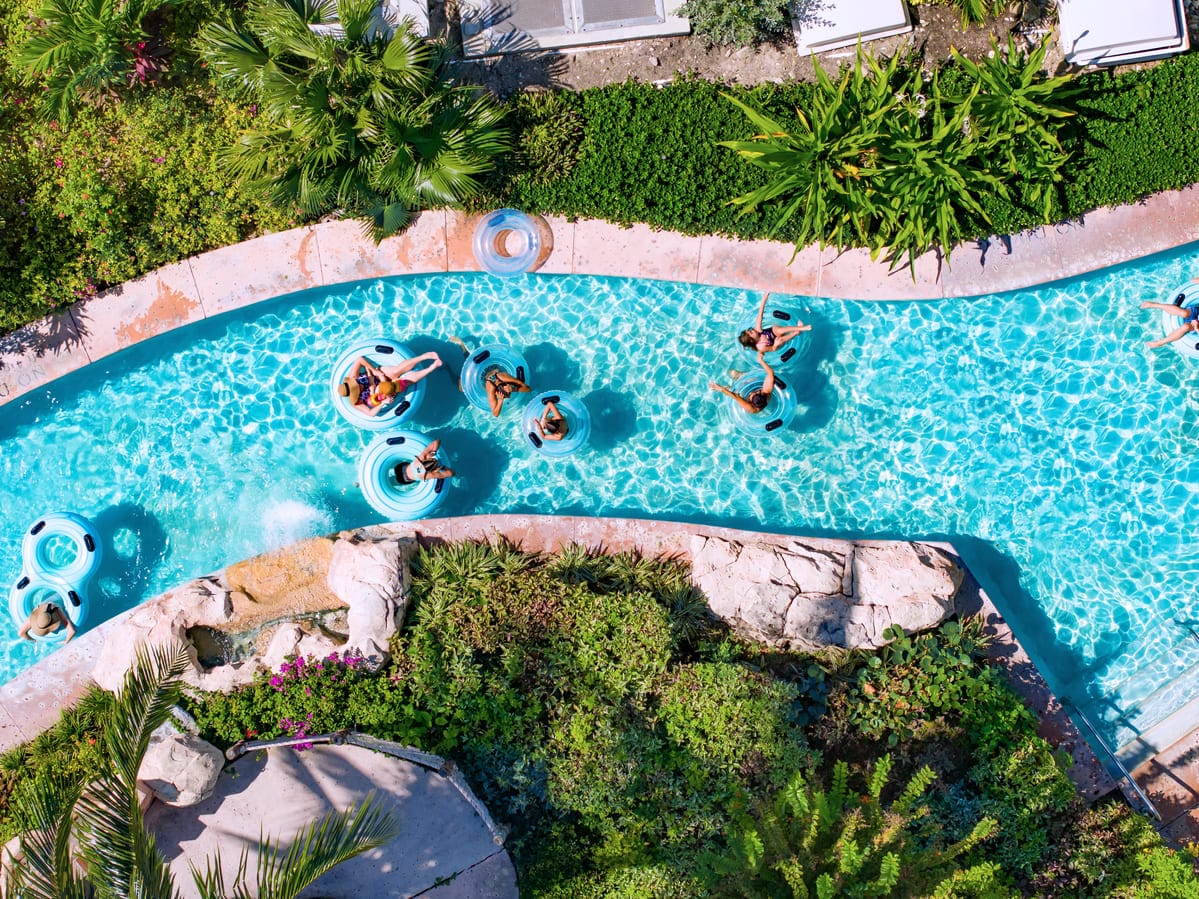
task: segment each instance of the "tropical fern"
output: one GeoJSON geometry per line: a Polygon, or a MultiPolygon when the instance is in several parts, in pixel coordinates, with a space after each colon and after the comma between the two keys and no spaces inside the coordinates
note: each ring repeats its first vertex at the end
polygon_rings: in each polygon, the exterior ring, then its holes
{"type": "Polygon", "coordinates": [[[889,806],[881,801],[893,765],[886,755],[866,777],[864,794],[850,792],[848,764],[836,762],[828,791],[819,790],[806,776],[797,773],[772,802],[758,805],[752,814],[736,813],[737,826],[725,854],[706,858],[714,890],[721,895],[824,897],[1008,896],[995,865],[982,864],[961,869],[954,861],[995,831],[995,821],[984,818],[966,839],[945,847],[921,833],[917,844],[917,823],[929,810],[919,802],[936,777],[930,767],[921,768],[889,806]]]}

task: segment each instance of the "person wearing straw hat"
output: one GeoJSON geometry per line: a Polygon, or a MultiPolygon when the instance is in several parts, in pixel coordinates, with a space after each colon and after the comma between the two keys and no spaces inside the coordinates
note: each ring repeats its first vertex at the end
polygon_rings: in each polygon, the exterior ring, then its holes
{"type": "Polygon", "coordinates": [[[44,637],[54,633],[61,629],[65,629],[65,636],[64,643],[70,641],[75,635],[75,628],[67,616],[53,602],[45,602],[35,607],[24,624],[20,628],[18,634],[21,639],[32,640],[36,637],[44,637]]]}

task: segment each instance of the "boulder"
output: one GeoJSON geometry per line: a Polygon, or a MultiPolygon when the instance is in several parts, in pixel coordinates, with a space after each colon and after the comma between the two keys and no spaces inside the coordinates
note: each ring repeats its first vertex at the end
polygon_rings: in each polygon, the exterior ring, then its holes
{"type": "Polygon", "coordinates": [[[224,764],[224,757],[220,750],[193,734],[183,733],[170,735],[152,743],[147,751],[138,774],[139,785],[150,791],[160,801],[173,806],[191,806],[203,801],[212,794],[224,764]]]}
{"type": "Polygon", "coordinates": [[[227,626],[233,611],[228,591],[214,578],[201,578],[166,593],[160,599],[134,608],[108,632],[92,673],[93,680],[102,688],[115,692],[122,686],[125,674],[132,666],[139,646],[162,646],[172,643],[181,643],[189,647],[193,667],[185,678],[198,678],[204,671],[186,634],[193,625],[213,627],[227,626]]]}
{"type": "Polygon", "coordinates": [[[931,628],[955,613],[955,599],[965,573],[944,551],[930,545],[902,542],[859,543],[822,539],[784,539],[739,543],[717,537],[695,536],[691,544],[692,578],[707,598],[712,612],[745,637],[784,647],[814,652],[829,646],[849,648],[876,648],[887,642],[882,633],[894,623],[910,633],[931,628]]]}
{"type": "Polygon", "coordinates": [[[335,543],[327,577],[328,588],[336,598],[350,607],[347,618],[349,635],[343,651],[361,654],[373,668],[381,666],[387,657],[389,640],[401,624],[409,602],[410,580],[407,562],[417,543],[411,538],[370,539],[355,535],[341,538],[335,543]]]}

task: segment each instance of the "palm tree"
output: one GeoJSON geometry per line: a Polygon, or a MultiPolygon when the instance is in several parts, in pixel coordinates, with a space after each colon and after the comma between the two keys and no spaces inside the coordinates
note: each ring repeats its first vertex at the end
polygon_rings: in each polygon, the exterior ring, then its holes
{"type": "MultiPolygon", "coordinates": [[[[149,651],[139,648],[135,664],[127,674],[104,729],[108,761],[107,770],[91,783],[73,783],[51,771],[40,774],[33,789],[11,809],[21,826],[22,864],[7,866],[4,894],[29,899],[153,899],[178,896],[172,875],[146,826],[138,800],[136,778],[152,732],[167,720],[180,694],[179,679],[189,661],[185,648],[177,646],[149,651]]],[[[285,854],[267,837],[261,846],[257,894],[264,899],[284,899],[295,896],[328,870],[363,851],[385,844],[396,836],[395,823],[368,799],[344,813],[333,813],[302,830],[285,854]]],[[[191,868],[201,897],[251,896],[244,883],[247,855],[243,852],[237,882],[227,889],[220,872],[220,857],[209,862],[204,872],[191,868]]]]}
{"type": "Polygon", "coordinates": [[[202,56],[216,76],[256,104],[258,124],[244,132],[224,156],[232,174],[244,180],[268,186],[280,203],[296,204],[310,216],[336,211],[360,218],[376,242],[406,227],[413,209],[458,205],[481,189],[479,179],[509,147],[501,106],[486,91],[453,83],[447,69],[448,52],[443,44],[420,39],[405,22],[392,30],[380,27],[376,0],[251,0],[242,29],[211,22],[200,34],[202,56]]]}
{"type": "Polygon", "coordinates": [[[45,0],[34,15],[39,25],[18,52],[16,61],[24,70],[27,84],[44,79],[45,90],[41,104],[42,115],[62,121],[69,120],[72,103],[78,99],[99,103],[115,96],[117,86],[153,81],[161,69],[163,53],[144,27],[145,20],[171,0],[45,0]]]}

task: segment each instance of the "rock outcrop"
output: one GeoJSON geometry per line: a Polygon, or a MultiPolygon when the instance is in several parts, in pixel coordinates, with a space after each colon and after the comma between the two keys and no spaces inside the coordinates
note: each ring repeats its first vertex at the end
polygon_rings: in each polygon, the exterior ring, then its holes
{"type": "Polygon", "coordinates": [[[226,691],[250,682],[261,664],[275,669],[289,655],[325,656],[334,651],[360,653],[370,664],[381,665],[386,658],[389,639],[402,622],[410,587],[407,562],[416,544],[411,535],[368,540],[353,532],[334,538],[315,538],[236,564],[214,576],[197,579],[129,612],[109,633],[91,675],[98,685],[113,692],[119,689],[140,645],[181,643],[189,648],[192,664],[183,677],[188,684],[207,691],[226,691]],[[198,628],[228,636],[258,633],[255,658],[207,667],[200,660],[190,634],[198,628]],[[343,643],[294,619],[313,613],[348,606],[348,638],[343,643]]]}
{"type": "Polygon", "coordinates": [[[349,606],[349,638],[343,651],[359,653],[373,669],[381,666],[388,656],[388,642],[402,622],[407,606],[410,589],[408,561],[417,544],[414,538],[378,539],[351,537],[337,540],[327,575],[328,589],[343,603],[349,606]]]}
{"type": "Polygon", "coordinates": [[[931,545],[905,542],[855,542],[813,538],[739,543],[721,538],[696,536],[691,540],[692,579],[707,598],[711,611],[745,637],[784,647],[812,652],[830,646],[849,648],[877,648],[887,642],[882,633],[893,624],[910,633],[932,628],[956,612],[955,601],[965,573],[947,553],[931,545]]]}

